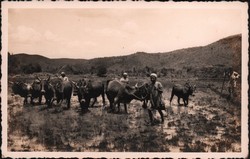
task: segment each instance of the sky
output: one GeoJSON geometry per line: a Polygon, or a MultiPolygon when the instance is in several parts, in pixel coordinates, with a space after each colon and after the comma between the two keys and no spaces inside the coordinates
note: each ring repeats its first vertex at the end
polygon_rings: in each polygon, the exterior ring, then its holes
{"type": "Polygon", "coordinates": [[[192,8],[151,7],[127,8],[112,7],[106,8],[85,7],[83,8],[11,8],[8,11],[8,48],[9,52],[15,54],[20,53],[37,54],[51,58],[75,58],[88,59],[100,57],[127,55],[137,52],[146,52],[151,53],[166,52],[191,47],[204,46],[226,37],[233,35],[242,33],[242,13],[240,9],[228,8],[198,8],[200,7],[192,8]]]}

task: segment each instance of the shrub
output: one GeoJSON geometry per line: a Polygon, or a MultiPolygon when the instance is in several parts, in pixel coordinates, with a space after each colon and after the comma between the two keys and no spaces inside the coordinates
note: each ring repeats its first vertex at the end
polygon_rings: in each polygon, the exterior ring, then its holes
{"type": "Polygon", "coordinates": [[[41,66],[37,63],[33,64],[35,63],[29,63],[31,64],[23,65],[21,68],[22,72],[26,74],[29,74],[37,72],[42,72],[42,70],[41,66]]]}
{"type": "Polygon", "coordinates": [[[97,76],[101,77],[105,77],[106,73],[107,73],[107,69],[104,65],[100,65],[97,69],[97,76]]]}

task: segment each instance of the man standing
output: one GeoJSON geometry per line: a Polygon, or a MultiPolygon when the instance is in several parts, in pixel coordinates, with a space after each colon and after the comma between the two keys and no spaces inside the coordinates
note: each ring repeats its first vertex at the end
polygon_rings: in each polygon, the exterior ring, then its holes
{"type": "Polygon", "coordinates": [[[237,71],[232,71],[230,77],[229,76],[228,86],[228,90],[231,98],[231,95],[235,96],[236,94],[235,90],[237,85],[237,81],[240,76],[239,73],[235,72],[237,71]]]}
{"type": "Polygon", "coordinates": [[[150,102],[151,106],[148,110],[149,117],[150,119],[151,125],[154,125],[156,120],[154,119],[152,111],[154,114],[157,109],[161,117],[162,123],[164,123],[164,120],[162,110],[165,109],[164,102],[163,104],[162,98],[163,88],[162,84],[158,81],[157,80],[157,75],[154,73],[153,72],[150,76],[150,79],[151,83],[149,88],[150,98],[150,102]]]}
{"type": "Polygon", "coordinates": [[[57,87],[60,87],[60,90],[59,88],[60,92],[63,92],[64,88],[64,84],[63,84],[65,80],[66,81],[69,81],[68,77],[66,77],[65,72],[61,72],[61,75],[60,76],[56,75],[59,79],[61,79],[63,82],[61,82],[57,83],[57,87]]]}

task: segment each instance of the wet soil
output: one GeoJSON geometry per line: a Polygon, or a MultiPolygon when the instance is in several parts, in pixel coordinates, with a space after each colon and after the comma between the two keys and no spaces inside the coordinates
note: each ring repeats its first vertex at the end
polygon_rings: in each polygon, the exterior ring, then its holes
{"type": "MultiPolygon", "coordinates": [[[[208,86],[202,82],[202,84],[198,85],[194,96],[190,96],[189,105],[186,107],[182,105],[178,106],[176,97],[175,96],[170,107],[169,102],[171,85],[165,85],[163,97],[166,105],[166,111],[163,111],[165,122],[162,124],[159,123],[152,126],[147,123],[149,119],[147,109],[142,108],[142,102],[134,100],[128,105],[128,114],[125,113],[122,103],[120,113],[108,113],[106,109],[102,107],[102,102],[100,97],[92,109],[90,107],[90,112],[82,114],[79,110],[80,108],[76,96],[72,96],[71,107],[69,110],[65,110],[66,102],[59,106],[54,105],[52,108],[46,108],[46,105],[37,105],[33,106],[29,104],[23,105],[23,99],[17,95],[12,96],[9,92],[8,101],[8,151],[53,151],[88,152],[241,152],[241,105],[239,101],[235,103],[235,99],[228,99],[225,94],[220,94],[218,83],[213,83],[213,87],[208,86]]],[[[155,112],[154,116],[160,121],[159,113],[155,112]]]]}

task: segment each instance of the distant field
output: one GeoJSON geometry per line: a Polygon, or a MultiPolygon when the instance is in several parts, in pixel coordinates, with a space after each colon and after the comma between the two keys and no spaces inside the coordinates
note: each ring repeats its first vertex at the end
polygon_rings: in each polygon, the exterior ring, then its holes
{"type": "MultiPolygon", "coordinates": [[[[100,96],[94,107],[90,109],[91,113],[83,114],[79,114],[79,104],[76,96],[72,96],[71,109],[67,111],[61,108],[67,104],[63,103],[61,107],[55,106],[47,110],[45,104],[32,106],[29,104],[23,106],[23,99],[17,95],[13,95],[9,85],[8,98],[8,151],[60,151],[81,152],[85,151],[96,152],[177,152],[241,152],[241,100],[240,91],[241,85],[238,86],[237,92],[238,96],[232,99],[227,98],[228,93],[225,89],[221,94],[222,79],[207,80],[203,79],[189,79],[190,84],[196,84],[197,89],[194,96],[190,97],[189,107],[177,106],[177,98],[174,97],[172,105],[170,108],[169,101],[172,87],[174,83],[179,83],[184,84],[188,79],[174,79],[158,78],[164,87],[164,92],[163,96],[167,109],[164,113],[165,123],[161,125],[147,126],[145,120],[149,120],[147,110],[143,109],[140,101],[133,100],[128,107],[128,114],[124,113],[123,104],[121,107],[121,113],[117,114],[109,113],[103,108],[100,96]]],[[[9,81],[19,81],[32,82],[34,79],[34,75],[23,75],[21,76],[9,76],[9,81]]],[[[130,77],[131,85],[140,84],[144,82],[148,82],[149,78],[130,77]]],[[[113,77],[106,77],[102,78],[89,76],[88,79],[105,81],[113,77]]],[[[84,77],[80,75],[69,75],[70,80],[76,81],[84,77]]],[[[42,73],[38,75],[42,78],[47,76],[42,73]]],[[[110,105],[107,100],[106,105],[110,105]]],[[[160,118],[158,113],[156,118],[160,118]]]]}

